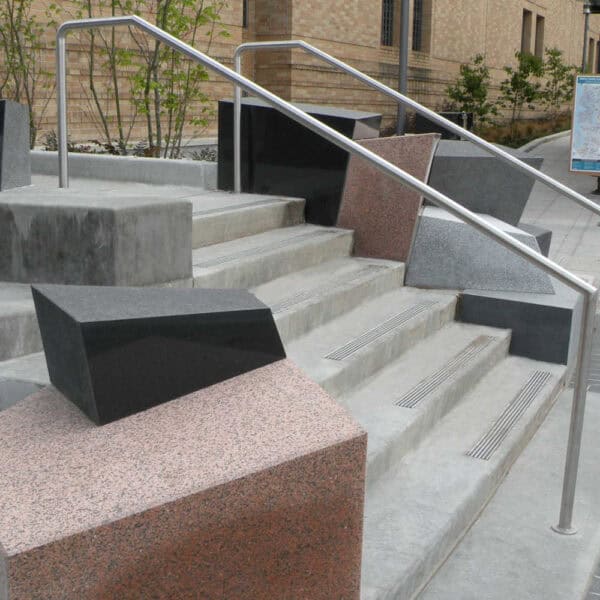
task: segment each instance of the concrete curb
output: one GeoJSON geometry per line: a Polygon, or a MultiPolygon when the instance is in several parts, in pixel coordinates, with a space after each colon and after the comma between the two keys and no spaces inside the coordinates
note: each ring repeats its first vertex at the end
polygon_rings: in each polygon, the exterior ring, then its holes
{"type": "Polygon", "coordinates": [[[570,135],[571,130],[568,130],[552,134],[533,140],[517,149],[522,152],[529,152],[532,150],[545,143],[570,135]]]}
{"type": "MultiPolygon", "coordinates": [[[[136,182],[159,185],[184,185],[197,187],[209,190],[217,189],[217,163],[203,161],[177,160],[123,156],[98,155],[69,153],[69,175],[73,177],[107,180],[136,182]]],[[[58,157],[57,152],[33,150],[31,154],[32,172],[36,174],[53,175],[58,175],[58,157]]]]}

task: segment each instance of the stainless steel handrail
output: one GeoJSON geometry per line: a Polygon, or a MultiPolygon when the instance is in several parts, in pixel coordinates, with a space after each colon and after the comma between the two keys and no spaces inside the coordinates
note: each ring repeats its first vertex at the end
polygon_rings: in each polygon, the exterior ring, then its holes
{"type": "Polygon", "coordinates": [[[591,342],[598,290],[586,282],[488,222],[476,214],[323,123],[241,75],[137,16],[126,16],[70,21],[62,24],[57,31],[57,92],[59,139],[59,187],[68,187],[66,96],[66,35],[70,30],[122,25],[135,26],[216,72],[248,92],[262,98],[270,105],[342,149],[365,160],[387,176],[417,192],[501,245],[583,295],[583,309],[582,328],[579,346],[575,392],[567,453],[567,461],[560,521],[556,529],[562,533],[572,533],[572,515],[586,397],[587,379],[591,350],[591,342]]]}
{"type": "MultiPolygon", "coordinates": [[[[285,41],[249,42],[238,46],[234,54],[234,69],[241,74],[241,58],[243,53],[250,50],[262,50],[301,49],[348,74],[380,92],[409,107],[438,125],[483,149],[519,170],[533,177],[558,192],[563,194],[594,212],[600,216],[600,206],[582,195],[524,162],[502,149],[484,140],[475,134],[443,117],[415,101],[312,45],[301,40],[289,40],[285,41]]],[[[234,186],[236,191],[241,191],[241,92],[239,86],[235,86],[234,95],[234,186]]]]}

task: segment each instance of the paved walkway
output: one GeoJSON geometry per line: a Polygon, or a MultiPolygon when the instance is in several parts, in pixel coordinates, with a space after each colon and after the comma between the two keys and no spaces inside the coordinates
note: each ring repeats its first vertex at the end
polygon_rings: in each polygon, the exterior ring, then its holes
{"type": "MultiPolygon", "coordinates": [[[[555,192],[543,184],[536,182],[522,218],[523,222],[534,224],[553,230],[553,236],[550,251],[550,258],[572,271],[580,275],[600,280],[600,217],[569,199],[555,192]]],[[[544,157],[542,171],[589,198],[595,202],[600,203],[600,197],[591,193],[597,186],[596,177],[569,172],[570,137],[568,135],[544,143],[529,152],[533,155],[544,157]]]]}

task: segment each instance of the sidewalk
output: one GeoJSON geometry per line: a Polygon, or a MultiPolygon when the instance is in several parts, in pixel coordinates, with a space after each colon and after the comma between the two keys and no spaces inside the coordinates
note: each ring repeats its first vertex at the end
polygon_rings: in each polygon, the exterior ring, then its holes
{"type": "MultiPolygon", "coordinates": [[[[552,190],[543,184],[536,181],[521,221],[552,230],[553,234],[549,257],[576,274],[586,277],[593,277],[600,282],[600,217],[571,200],[552,190]]],[[[569,172],[570,136],[566,136],[547,141],[530,151],[532,155],[544,157],[542,171],[599,204],[600,197],[590,193],[598,187],[596,177],[569,172]]]]}

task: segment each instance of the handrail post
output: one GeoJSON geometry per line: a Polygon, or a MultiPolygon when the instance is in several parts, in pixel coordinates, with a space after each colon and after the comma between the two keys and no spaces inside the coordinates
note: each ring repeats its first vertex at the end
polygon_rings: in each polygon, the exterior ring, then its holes
{"type": "Polygon", "coordinates": [[[598,295],[598,289],[594,293],[583,293],[583,301],[580,340],[578,349],[579,353],[579,359],[577,364],[575,388],[573,396],[569,434],[567,446],[559,522],[551,528],[556,532],[565,535],[574,535],[577,531],[572,522],[577,477],[585,410],[595,317],[598,295]]]}
{"type": "Polygon", "coordinates": [[[57,76],[57,142],[59,169],[59,188],[69,188],[68,160],[68,145],[66,95],[67,97],[66,82],[66,33],[59,30],[57,34],[56,64],[57,76]]]}
{"type": "MultiPolygon", "coordinates": [[[[242,90],[238,84],[234,83],[233,123],[233,160],[234,182],[234,190],[237,194],[242,192],[241,175],[241,110],[242,90]]],[[[241,53],[236,52],[234,56],[234,69],[236,73],[241,74],[241,53]]]]}

